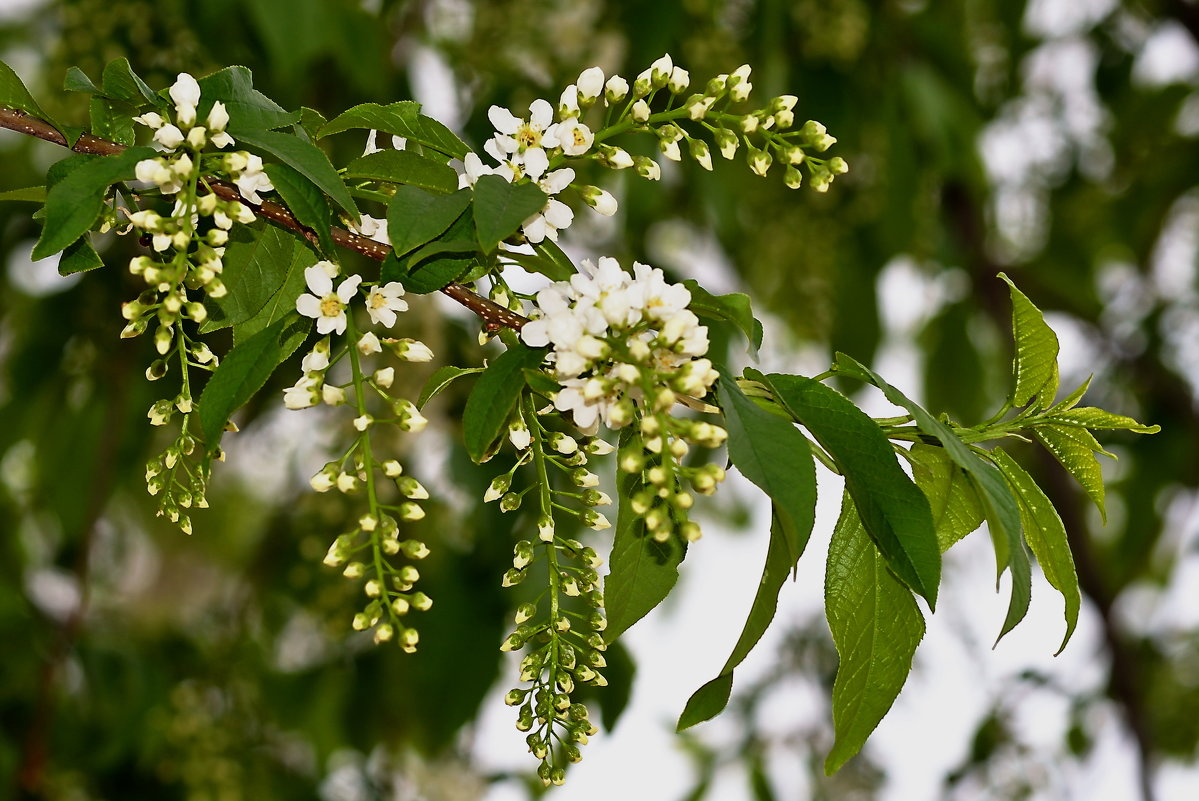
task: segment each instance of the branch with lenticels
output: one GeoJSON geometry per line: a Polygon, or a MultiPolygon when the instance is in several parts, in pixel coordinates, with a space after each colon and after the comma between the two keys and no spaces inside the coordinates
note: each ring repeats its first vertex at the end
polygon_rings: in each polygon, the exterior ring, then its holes
{"type": "MultiPolygon", "coordinates": [[[[477,294],[461,284],[452,283],[439,290],[478,316],[489,330],[508,328],[518,330],[527,322],[527,318],[477,294]]],[[[254,204],[244,199],[233,184],[211,178],[207,183],[215,194],[227,200],[236,200],[244,204],[276,226],[304,236],[311,241],[316,242],[316,234],[301,224],[286,206],[269,201],[254,204]]],[[[0,108],[0,127],[67,147],[67,139],[47,122],[19,111],[0,108]]],[[[331,230],[333,241],[340,247],[354,251],[381,263],[391,251],[388,245],[334,226],[331,230]]],[[[75,152],[98,155],[114,155],[126,149],[124,145],[83,133],[72,148],[75,152]]]]}

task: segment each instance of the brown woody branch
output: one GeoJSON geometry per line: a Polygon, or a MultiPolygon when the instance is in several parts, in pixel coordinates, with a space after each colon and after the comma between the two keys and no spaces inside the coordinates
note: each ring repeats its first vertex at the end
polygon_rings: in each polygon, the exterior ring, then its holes
{"type": "MultiPolygon", "coordinates": [[[[461,284],[452,283],[439,290],[467,308],[479,317],[491,332],[503,328],[518,330],[529,320],[520,314],[479,295],[461,284]]],[[[236,200],[244,204],[276,226],[298,234],[315,243],[318,237],[313,230],[302,225],[286,206],[268,200],[255,204],[242,197],[234,184],[210,178],[207,183],[215,194],[227,200],[236,200]]],[[[47,122],[19,111],[0,108],[0,127],[67,147],[67,142],[64,136],[47,122]]],[[[359,253],[380,263],[392,252],[388,245],[334,226],[331,230],[333,242],[340,247],[359,253]]],[[[75,152],[99,155],[114,155],[125,150],[124,145],[83,133],[72,148],[75,152]]]]}

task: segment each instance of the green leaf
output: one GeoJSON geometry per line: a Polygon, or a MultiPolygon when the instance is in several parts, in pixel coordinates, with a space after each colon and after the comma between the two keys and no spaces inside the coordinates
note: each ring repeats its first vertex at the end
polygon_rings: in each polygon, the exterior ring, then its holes
{"type": "Polygon", "coordinates": [[[1079,403],[1086,393],[1094,376],[1089,376],[1084,382],[1061,401],[1055,404],[1045,412],[1047,417],[1051,417],[1062,411],[1068,410],[1074,408],[1079,403]]]}
{"type": "Polygon", "coordinates": [[[138,107],[148,104],[156,106],[163,106],[164,102],[133,70],[127,58],[121,57],[107,63],[102,74],[103,93],[108,97],[126,102],[138,107]]]}
{"type": "Polygon", "coordinates": [[[346,166],[345,177],[347,181],[367,180],[388,182],[419,187],[441,193],[455,193],[458,189],[458,176],[455,170],[446,163],[433,160],[407,150],[384,149],[358,158],[346,166]]]}
{"type": "Polygon", "coordinates": [[[238,135],[239,142],[265,150],[296,170],[331,198],[355,220],[359,218],[357,206],[337,172],[323,151],[314,145],[293,135],[263,130],[241,131],[238,135]]]}
{"type": "Polygon", "coordinates": [[[103,262],[99,255],[91,244],[88,237],[84,236],[65,248],[60,259],[58,267],[59,274],[64,276],[76,273],[92,270],[103,266],[103,262]]]}
{"type": "Polygon", "coordinates": [[[1039,393],[1045,390],[1050,404],[1057,390],[1055,378],[1059,345],[1057,337],[1045,322],[1041,312],[1015,285],[1007,275],[1000,273],[998,277],[1009,285],[1012,305],[1012,323],[1015,351],[1013,362],[1014,385],[1010,397],[1014,407],[1019,408],[1026,406],[1039,393]]]}
{"type": "Polygon", "coordinates": [[[1079,584],[1064,525],[1052,503],[1036,483],[1016,461],[999,446],[990,450],[990,455],[1014,491],[1019,502],[1025,537],[1049,583],[1060,592],[1064,600],[1067,629],[1058,654],[1065,648],[1076,626],[1081,603],[1079,584]]]}
{"type": "Polygon", "coordinates": [[[23,202],[44,203],[47,195],[47,191],[45,186],[33,186],[31,187],[0,192],[0,202],[6,201],[23,202]]]}
{"type": "Polygon", "coordinates": [[[484,368],[463,368],[450,365],[446,365],[436,370],[426,383],[416,404],[418,409],[423,408],[426,403],[459,377],[470,374],[482,372],[484,368]]]}
{"type": "Polygon", "coordinates": [[[110,185],[116,182],[133,179],[135,165],[139,160],[155,157],[155,151],[147,147],[136,147],[112,156],[97,156],[78,162],[72,171],[51,187],[47,195],[45,210],[46,214],[43,230],[31,256],[35,260],[53,255],[77,240],[92,227],[103,210],[105,196],[110,185]]]}
{"type": "Polygon", "coordinates": [[[335,246],[330,229],[331,221],[331,212],[324,194],[309,180],[292,168],[284,164],[266,164],[264,169],[275,189],[299,222],[317,234],[322,255],[329,256],[335,252],[335,246]]]}
{"type": "Polygon", "coordinates": [[[317,133],[327,122],[326,118],[317,110],[305,106],[300,108],[300,118],[299,123],[304,130],[308,133],[311,139],[317,138],[317,133]]]}
{"type": "Polygon", "coordinates": [[[97,94],[101,93],[100,88],[95,85],[81,68],[77,66],[71,66],[65,75],[63,89],[67,91],[91,94],[97,94]]]}
{"type": "MultiPolygon", "coordinates": [[[[295,266],[295,251],[303,249],[296,238],[272,226],[266,226],[260,229],[237,226],[231,233],[222,261],[224,266],[221,277],[228,290],[225,296],[214,301],[209,317],[201,327],[201,333],[206,333],[232,325],[238,326],[258,314],[289,282],[289,276],[295,266]]],[[[293,309],[298,292],[290,298],[289,306],[293,309]]],[[[298,285],[303,286],[302,268],[298,285]]]]}
{"type": "Polygon", "coordinates": [[[256,134],[293,124],[299,119],[299,113],[287,111],[262,93],[254,89],[251,71],[243,66],[229,66],[198,80],[201,91],[201,97],[197,112],[197,119],[204,120],[216,101],[223,101],[230,118],[227,129],[229,133],[240,140],[248,133],[256,134]]]}
{"type": "Polygon", "coordinates": [[[561,389],[561,385],[542,369],[529,369],[525,368],[524,373],[525,379],[527,384],[532,390],[548,397],[552,396],[561,389]]]}
{"type": "Polygon", "coordinates": [[[943,447],[917,443],[907,452],[912,465],[915,482],[925,494],[928,499],[936,530],[939,549],[943,552],[980,526],[984,516],[982,506],[977,492],[964,471],[947,454],[943,447]]]}
{"type": "MultiPolygon", "coordinates": [[[[295,307],[296,298],[306,289],[305,269],[316,262],[316,257],[310,250],[296,244],[285,273],[279,280],[278,288],[258,312],[248,319],[233,326],[234,342],[239,344],[281,319],[298,320],[309,326],[313,321],[297,314],[295,307]]],[[[286,358],[300,343],[281,338],[281,359],[286,358]]],[[[285,337],[293,328],[289,322],[284,329],[285,337]]]]}
{"type": "Polygon", "coordinates": [[[908,410],[921,431],[939,441],[950,458],[964,470],[978,492],[989,527],[996,554],[998,574],[1010,566],[1012,574],[1012,592],[1000,639],[1022,619],[1027,612],[1031,596],[1031,569],[1027,554],[1023,548],[1018,504],[997,468],[973,451],[950,428],[871,370],[845,354],[836,354],[836,370],[872,384],[880,389],[889,402],[908,410]]]}
{"type": "Polygon", "coordinates": [[[747,371],[747,377],[764,382],[795,420],[806,427],[836,463],[867,531],[890,567],[899,579],[928,600],[931,609],[935,609],[941,570],[940,552],[928,500],[902,469],[888,438],[873,420],[837,391],[809,378],[775,374],[763,376],[755,371],[747,371]]]}
{"type": "Polygon", "coordinates": [[[776,512],[787,531],[792,550],[788,554],[795,562],[800,557],[810,535],[814,519],[816,492],[814,463],[808,441],[791,422],[762,410],[740,390],[735,380],[722,369],[719,385],[719,398],[727,425],[729,458],[742,474],[766,493],[775,504],[776,512]]]}
{"type": "Polygon", "coordinates": [[[388,235],[394,251],[401,256],[429,242],[447,230],[465,211],[472,199],[472,194],[465,189],[449,195],[435,194],[413,186],[399,186],[388,208],[388,235]]]}
{"type": "MultiPolygon", "coordinates": [[[[662,543],[647,534],[643,517],[631,509],[631,497],[641,485],[639,475],[618,471],[616,481],[619,506],[613,544],[609,559],[609,573],[604,582],[605,604],[608,623],[604,633],[605,642],[611,643],[659,604],[669,593],[678,580],[678,566],[686,556],[686,544],[678,537],[669,537],[662,543]]],[[[620,447],[640,451],[642,447],[640,436],[630,427],[621,431],[620,447]]]]}
{"type": "Polygon", "coordinates": [[[575,265],[556,242],[548,238],[534,245],[535,252],[545,260],[540,267],[531,267],[534,271],[539,272],[556,281],[567,280],[577,272],[575,265]]]}
{"type": "Polygon", "coordinates": [[[93,135],[129,146],[133,145],[135,139],[133,117],[135,109],[127,103],[108,99],[104,97],[94,96],[89,101],[89,116],[93,135]]]}
{"type": "Polygon", "coordinates": [[[0,60],[0,106],[19,110],[48,122],[53,122],[35,101],[17,74],[5,63],[0,60]]]}
{"type": "Polygon", "coordinates": [[[547,201],[547,195],[534,183],[511,184],[500,176],[485,175],[480,177],[475,186],[473,212],[478,241],[483,253],[490,253],[500,242],[513,233],[530,217],[542,209],[547,201]]]}
{"type": "Polygon", "coordinates": [[[406,290],[416,294],[426,294],[440,290],[467,273],[474,262],[473,256],[464,258],[460,254],[469,247],[464,242],[431,243],[421,250],[410,260],[412,265],[407,272],[399,276],[398,280],[403,283],[406,290]]]}
{"type": "Polygon", "coordinates": [[[353,129],[373,129],[383,133],[405,136],[412,128],[420,110],[420,104],[413,101],[400,101],[386,106],[374,103],[361,104],[348,109],[321,127],[316,136],[320,138],[353,129]]]}
{"type": "Polygon", "coordinates": [[[1144,425],[1129,417],[1115,414],[1096,407],[1081,407],[1066,410],[1046,416],[1053,422],[1093,429],[1129,430],[1135,433],[1146,434],[1156,434],[1162,429],[1157,425],[1144,425]]]}
{"type": "Polygon", "coordinates": [[[763,335],[761,323],[754,317],[749,296],[742,293],[732,293],[718,296],[710,294],[693,279],[687,279],[682,282],[691,294],[691,301],[687,307],[699,317],[728,322],[737,327],[750,343],[751,354],[756,357],[763,335]]]}
{"type": "Polygon", "coordinates": [[[210,451],[218,446],[225,426],[230,416],[262,387],[280,362],[280,337],[288,321],[280,319],[233,348],[224,358],[206,385],[198,403],[199,418],[205,443],[210,451]]]}
{"type": "Polygon", "coordinates": [[[825,774],[833,774],[856,755],[895,701],[910,671],[914,653],[925,632],[925,622],[910,590],[896,580],[862,525],[849,494],[845,494],[839,519],[830,542],[825,581],[826,616],[840,660],[832,693],[835,742],[825,762],[825,774]]]}
{"type": "Polygon", "coordinates": [[[481,462],[491,446],[506,430],[508,419],[524,388],[523,369],[538,367],[544,358],[544,350],[517,345],[510,348],[490,363],[479,379],[467,400],[463,416],[463,426],[465,443],[468,453],[474,461],[481,462]]]}
{"type": "Polygon", "coordinates": [[[757,643],[773,619],[777,609],[778,597],[785,580],[797,563],[791,554],[796,551],[795,542],[788,542],[786,529],[775,512],[772,518],[768,550],[757,592],[741,634],[731,654],[718,676],[702,686],[690,697],[677,723],[677,732],[717,716],[727,705],[732,689],[734,671],[757,643]]]}
{"type": "Polygon", "coordinates": [[[1102,518],[1106,523],[1105,492],[1101,468],[1095,453],[1103,451],[1088,430],[1072,425],[1050,424],[1037,424],[1033,430],[1034,435],[1041,444],[1051,452],[1067,471],[1081,486],[1099,509],[1102,518]]]}
{"type": "Polygon", "coordinates": [[[440,121],[424,115],[418,115],[409,132],[401,135],[409,139],[453,158],[462,159],[470,150],[462,140],[440,121]]]}

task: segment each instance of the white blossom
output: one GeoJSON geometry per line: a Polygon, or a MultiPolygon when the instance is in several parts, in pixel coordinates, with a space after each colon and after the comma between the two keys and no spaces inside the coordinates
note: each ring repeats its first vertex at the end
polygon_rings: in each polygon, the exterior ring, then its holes
{"type": "Polygon", "coordinates": [[[190,127],[194,124],[196,117],[196,108],[200,99],[200,88],[195,78],[187,73],[179,73],[175,83],[169,88],[169,95],[175,103],[176,119],[182,127],[190,127]]]}
{"type": "Polygon", "coordinates": [[[367,310],[373,323],[389,328],[395,325],[398,312],[407,311],[408,303],[403,299],[404,291],[403,285],[398,282],[390,282],[385,285],[372,287],[367,298],[367,310]]]}
{"type": "Polygon", "coordinates": [[[530,106],[530,116],[527,121],[517,117],[508,110],[498,106],[491,106],[487,116],[497,131],[496,135],[489,141],[485,149],[499,161],[520,165],[524,174],[534,179],[539,178],[548,167],[549,159],[544,149],[558,146],[558,140],[550,130],[553,120],[553,109],[545,99],[537,99],[530,106]]]}
{"type": "Polygon", "coordinates": [[[327,261],[318,263],[305,270],[306,283],[312,294],[301,294],[296,301],[296,310],[302,315],[316,319],[318,333],[323,335],[332,332],[343,334],[347,324],[345,310],[361,282],[361,277],[357,275],[348,276],[334,292],[332,277],[336,274],[336,266],[327,261]]]}

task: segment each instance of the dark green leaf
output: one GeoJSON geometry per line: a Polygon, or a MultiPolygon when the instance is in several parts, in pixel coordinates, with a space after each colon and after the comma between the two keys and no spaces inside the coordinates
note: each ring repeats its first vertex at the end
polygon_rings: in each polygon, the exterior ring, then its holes
{"type": "Polygon", "coordinates": [[[479,245],[484,253],[489,253],[502,241],[517,230],[525,221],[543,208],[547,201],[546,195],[537,185],[530,183],[510,184],[502,176],[484,175],[479,178],[474,189],[475,202],[473,208],[474,219],[479,245]]]}
{"type": "Polygon", "coordinates": [[[319,111],[305,106],[300,108],[300,118],[299,123],[304,130],[308,133],[311,139],[316,139],[318,131],[327,123],[326,119],[319,111]]]}
{"type": "Polygon", "coordinates": [[[549,263],[539,268],[532,268],[555,281],[567,280],[577,272],[575,265],[556,242],[547,238],[534,246],[535,252],[549,263]]]}
{"type": "Polygon", "coordinates": [[[134,125],[132,118],[136,110],[127,103],[108,99],[104,97],[94,96],[89,101],[89,116],[93,135],[129,146],[134,143],[134,125]]]}
{"type": "Polygon", "coordinates": [[[516,345],[493,360],[480,377],[468,398],[463,416],[463,427],[465,443],[468,453],[476,462],[480,462],[491,446],[506,430],[508,419],[524,388],[523,369],[538,367],[544,358],[544,351],[533,349],[523,345],[516,345]]]}
{"type": "Polygon", "coordinates": [[[426,403],[440,392],[456,379],[464,375],[483,372],[483,368],[464,368],[447,365],[436,370],[426,383],[417,402],[417,408],[423,408],[426,403]]]}
{"type": "Polygon", "coordinates": [[[809,378],[775,374],[766,376],[747,370],[747,376],[766,383],[793,418],[806,427],[836,463],[867,531],[896,576],[935,607],[941,569],[940,552],[928,501],[903,470],[887,437],[873,420],[837,391],[809,378]]]}
{"type": "MultiPolygon", "coordinates": [[[[641,475],[618,471],[616,482],[619,507],[612,549],[609,560],[609,574],[605,580],[605,604],[608,622],[604,634],[605,641],[611,643],[659,604],[669,593],[678,580],[678,566],[686,556],[686,544],[678,537],[668,537],[665,542],[658,542],[645,531],[644,518],[631,509],[631,496],[641,485],[641,475]]],[[[641,450],[642,442],[631,426],[621,432],[620,447],[641,450]]]]}
{"type": "Polygon", "coordinates": [[[409,132],[401,135],[411,140],[451,157],[461,159],[469,152],[469,148],[462,140],[440,121],[424,115],[418,115],[409,132]]]}
{"type": "Polygon", "coordinates": [[[947,454],[943,447],[916,443],[908,453],[912,463],[915,482],[928,498],[937,534],[939,549],[943,552],[979,527],[984,519],[983,510],[977,492],[965,473],[947,454]]]}
{"type": "Polygon", "coordinates": [[[6,63],[0,61],[0,106],[19,110],[48,122],[52,122],[48,115],[43,111],[30,94],[19,77],[6,63]]]}
{"type": "Polygon", "coordinates": [[[105,66],[102,76],[103,93],[110,98],[124,101],[138,107],[148,104],[158,106],[165,105],[158,95],[132,69],[128,59],[121,57],[111,61],[105,66]]]}
{"type": "Polygon", "coordinates": [[[204,120],[216,101],[223,102],[229,115],[228,132],[240,140],[246,133],[259,133],[292,124],[299,119],[299,114],[287,111],[272,100],[253,88],[252,72],[244,66],[230,66],[198,80],[201,91],[201,98],[197,112],[197,119],[204,120]]]}
{"type": "Polygon", "coordinates": [[[331,198],[355,220],[360,216],[356,205],[338,174],[323,151],[314,145],[293,135],[262,130],[242,131],[238,135],[239,142],[265,150],[296,170],[331,198]]]}
{"type": "Polygon", "coordinates": [[[316,135],[320,138],[353,129],[372,129],[388,134],[404,136],[412,129],[419,114],[421,104],[411,101],[400,101],[386,106],[374,103],[361,104],[353,107],[337,116],[322,127],[316,135]]]}
{"type": "Polygon", "coordinates": [[[92,270],[103,266],[103,262],[99,255],[91,244],[88,237],[84,236],[65,248],[59,261],[58,270],[61,276],[92,270]]]}
{"type": "Polygon", "coordinates": [[[1004,475],[1019,501],[1025,537],[1049,583],[1062,594],[1065,605],[1066,632],[1058,653],[1064,649],[1076,626],[1081,604],[1081,599],[1077,576],[1064,525],[1052,503],[1036,483],[1011,456],[997,446],[990,451],[991,457],[1004,475]]]}
{"type": "Polygon", "coordinates": [[[729,458],[742,474],[766,493],[773,501],[788,537],[788,556],[796,562],[807,543],[813,525],[816,494],[814,463],[808,441],[791,422],[763,410],[741,392],[732,376],[722,370],[719,385],[720,402],[727,424],[729,458]]]}
{"type": "Polygon", "coordinates": [[[1057,337],[1045,322],[1041,312],[1015,285],[1005,274],[1001,273],[997,276],[1009,285],[1012,305],[1012,323],[1015,351],[1013,362],[1014,385],[1011,394],[1012,404],[1017,408],[1025,406],[1044,389],[1051,403],[1057,389],[1056,382],[1048,386],[1054,376],[1059,347],[1057,337]]]}
{"type": "Polygon", "coordinates": [[[1067,471],[1082,487],[1099,509],[1102,518],[1106,523],[1105,492],[1101,467],[1095,454],[1104,452],[1089,431],[1074,425],[1042,424],[1034,427],[1033,432],[1038,441],[1051,452],[1067,471]]]}
{"type": "Polygon", "coordinates": [[[772,517],[768,550],[758,589],[742,632],[730,656],[718,676],[702,686],[690,697],[677,723],[678,732],[714,717],[727,706],[732,687],[734,671],[757,643],[773,619],[776,612],[779,593],[787,577],[795,567],[797,561],[792,558],[794,543],[789,543],[785,529],[776,512],[772,517]]]}
{"type": "MultiPolygon", "coordinates": [[[[298,316],[295,307],[296,298],[306,289],[305,269],[315,263],[317,257],[308,249],[296,244],[285,272],[279,280],[278,288],[258,312],[240,324],[233,324],[234,343],[240,344],[267,327],[282,319],[297,319],[309,325],[312,321],[308,318],[298,316]]],[[[286,323],[284,330],[284,336],[280,338],[282,352],[280,358],[285,358],[299,345],[298,341],[288,350],[287,334],[293,330],[292,323],[286,323]]]]}
{"type": "Polygon", "coordinates": [[[309,180],[294,169],[284,164],[266,164],[264,169],[275,189],[299,222],[316,233],[319,241],[322,254],[328,257],[334,253],[335,247],[330,230],[331,220],[330,208],[324,194],[309,180]]]}
{"type": "Polygon", "coordinates": [[[1142,434],[1156,434],[1162,429],[1157,425],[1144,425],[1129,417],[1115,414],[1096,407],[1080,407],[1062,411],[1048,416],[1051,421],[1068,425],[1079,426],[1089,429],[1127,430],[1142,434]]]}
{"type": "Polygon", "coordinates": [[[65,75],[63,89],[67,91],[91,94],[97,94],[102,92],[78,66],[71,66],[65,75]]]}
{"type": "Polygon", "coordinates": [[[6,201],[44,203],[47,195],[47,191],[45,186],[35,186],[31,187],[0,192],[0,202],[6,201]]]}
{"type": "Polygon", "coordinates": [[[210,451],[218,446],[225,426],[230,416],[264,385],[280,361],[280,338],[288,321],[280,319],[233,348],[225,357],[206,385],[198,403],[199,418],[204,441],[210,451]]]}
{"type": "Polygon", "coordinates": [[[118,155],[98,157],[78,162],[72,171],[52,186],[47,195],[45,223],[40,237],[33,250],[32,259],[37,260],[57,253],[78,239],[91,228],[102,212],[107,191],[114,182],[133,179],[135,165],[139,160],[155,157],[155,151],[148,147],[129,148],[118,155]]]}
{"type": "Polygon", "coordinates": [[[463,190],[449,195],[435,194],[413,186],[399,186],[388,208],[388,235],[394,251],[401,256],[429,242],[447,230],[464,213],[473,196],[469,191],[463,190]]]}
{"type": "Polygon", "coordinates": [[[925,630],[924,620],[910,590],[896,580],[864,529],[849,495],[845,494],[839,519],[830,542],[825,581],[826,616],[840,660],[832,695],[835,741],[825,763],[826,774],[833,774],[858,752],[890,708],[911,671],[912,658],[925,630]]]}
{"type": "MultiPolygon", "coordinates": [[[[201,332],[205,333],[232,325],[238,326],[258,314],[289,282],[289,276],[295,267],[294,256],[297,249],[303,250],[295,237],[272,226],[255,229],[238,225],[232,232],[222,260],[224,265],[221,277],[228,290],[225,296],[215,301],[208,320],[201,326],[201,332]]],[[[289,299],[288,307],[293,308],[298,292],[289,299]]],[[[304,284],[301,267],[299,282],[301,288],[304,284]]]]}
{"type": "Polygon", "coordinates": [[[561,389],[561,385],[542,369],[525,369],[524,374],[526,382],[532,390],[548,397],[553,395],[561,389]]]}
{"type": "Polygon", "coordinates": [[[433,160],[407,150],[384,149],[361,157],[348,164],[344,175],[347,181],[367,180],[388,182],[419,187],[442,193],[452,193],[458,190],[458,176],[455,170],[446,163],[433,160]]]}
{"type": "Polygon", "coordinates": [[[750,297],[742,293],[732,293],[718,296],[710,294],[693,279],[687,279],[682,282],[691,294],[691,301],[687,307],[699,317],[732,323],[749,340],[751,353],[755,358],[762,341],[762,325],[753,315],[750,297]]]}

